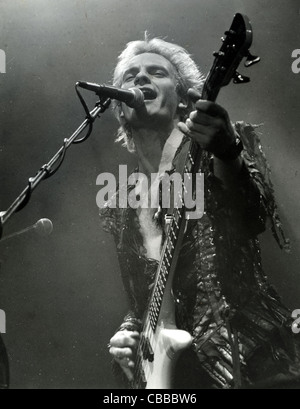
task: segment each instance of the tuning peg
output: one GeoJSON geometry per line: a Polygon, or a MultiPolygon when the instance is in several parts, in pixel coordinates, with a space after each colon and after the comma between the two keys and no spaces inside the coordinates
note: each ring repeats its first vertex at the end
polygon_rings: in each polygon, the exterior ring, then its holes
{"type": "Polygon", "coordinates": [[[258,56],[254,56],[250,53],[249,49],[246,55],[247,58],[244,64],[247,68],[259,62],[260,61],[260,57],[258,56]]]}
{"type": "Polygon", "coordinates": [[[224,34],[228,36],[235,36],[236,34],[237,33],[233,30],[228,30],[230,31],[226,31],[224,34]]]}
{"type": "Polygon", "coordinates": [[[236,71],[233,77],[233,81],[235,85],[236,84],[246,83],[250,82],[250,78],[242,75],[236,71]]]}
{"type": "Polygon", "coordinates": [[[225,53],[221,51],[217,51],[213,53],[213,56],[216,57],[221,57],[225,56],[225,53]]]}

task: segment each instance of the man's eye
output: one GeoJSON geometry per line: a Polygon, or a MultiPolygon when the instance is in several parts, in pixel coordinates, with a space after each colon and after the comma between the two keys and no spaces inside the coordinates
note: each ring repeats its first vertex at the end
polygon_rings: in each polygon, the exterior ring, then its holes
{"type": "Polygon", "coordinates": [[[166,74],[162,71],[158,70],[159,71],[155,71],[153,74],[154,76],[159,77],[164,77],[165,75],[166,74]]]}
{"type": "Polygon", "coordinates": [[[126,76],[124,80],[124,82],[128,82],[133,80],[134,78],[134,76],[132,75],[128,76],[126,76]]]}

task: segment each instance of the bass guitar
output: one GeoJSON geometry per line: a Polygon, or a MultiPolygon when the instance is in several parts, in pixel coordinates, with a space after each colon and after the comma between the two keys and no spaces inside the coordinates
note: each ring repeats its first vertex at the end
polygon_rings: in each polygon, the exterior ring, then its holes
{"type": "MultiPolygon", "coordinates": [[[[175,306],[172,294],[172,284],[178,258],[184,234],[188,221],[184,204],[181,208],[173,206],[169,209],[165,218],[166,236],[151,297],[144,317],[142,330],[138,347],[132,388],[139,389],[143,388],[150,389],[170,389],[176,361],[182,351],[190,346],[192,342],[192,336],[187,332],[177,328],[175,320],[175,306]]],[[[252,41],[252,28],[247,16],[237,13],[234,18],[229,30],[225,32],[220,50],[214,53],[215,58],[211,69],[205,81],[202,92],[202,99],[215,101],[221,88],[229,84],[232,79],[234,83],[239,84],[249,82],[249,78],[238,73],[237,68],[245,57],[245,66],[248,67],[259,61],[259,57],[252,56],[249,51],[252,41]]],[[[175,172],[194,174],[198,172],[201,155],[201,149],[195,142],[190,141],[184,151],[182,165],[175,172]]]]}

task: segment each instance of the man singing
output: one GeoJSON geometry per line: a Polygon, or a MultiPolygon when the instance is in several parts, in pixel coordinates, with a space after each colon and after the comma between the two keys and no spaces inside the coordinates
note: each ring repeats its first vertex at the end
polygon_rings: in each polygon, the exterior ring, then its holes
{"type": "MultiPolygon", "coordinates": [[[[174,377],[174,388],[199,388],[300,387],[300,349],[291,330],[290,314],[281,303],[277,294],[269,284],[262,270],[259,245],[256,235],[264,231],[266,219],[270,218],[275,236],[279,243],[281,231],[266,163],[254,127],[241,122],[232,125],[226,110],[218,104],[201,99],[202,76],[195,63],[183,48],[159,39],[130,42],[120,56],[114,74],[114,86],[125,89],[140,88],[145,96],[144,106],[133,109],[122,103],[115,104],[114,110],[120,124],[118,138],[137,158],[138,171],[146,175],[150,186],[151,174],[174,170],[186,143],[192,138],[203,151],[199,172],[204,173],[205,193],[205,212],[202,218],[189,221],[184,237],[173,282],[173,291],[176,302],[176,323],[178,328],[189,332],[194,340],[178,361],[174,377]]],[[[110,341],[110,351],[114,360],[114,364],[130,383],[134,378],[136,351],[140,336],[142,320],[152,288],[164,240],[164,222],[157,218],[157,210],[145,207],[111,209],[109,205],[101,211],[104,228],[114,234],[124,286],[128,295],[131,308],[120,327],[110,341]]],[[[128,193],[133,190],[143,196],[143,185],[129,185],[128,193]]]]}

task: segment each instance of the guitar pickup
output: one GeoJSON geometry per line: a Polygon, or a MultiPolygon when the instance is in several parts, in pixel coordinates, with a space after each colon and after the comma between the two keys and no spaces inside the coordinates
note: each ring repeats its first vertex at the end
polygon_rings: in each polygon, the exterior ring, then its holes
{"type": "Polygon", "coordinates": [[[149,341],[148,338],[144,338],[143,341],[143,358],[144,360],[148,360],[149,362],[153,362],[154,360],[154,353],[149,341]]]}
{"type": "Polygon", "coordinates": [[[165,217],[165,223],[166,225],[170,225],[172,222],[174,218],[174,216],[172,215],[166,214],[165,217]]]}

